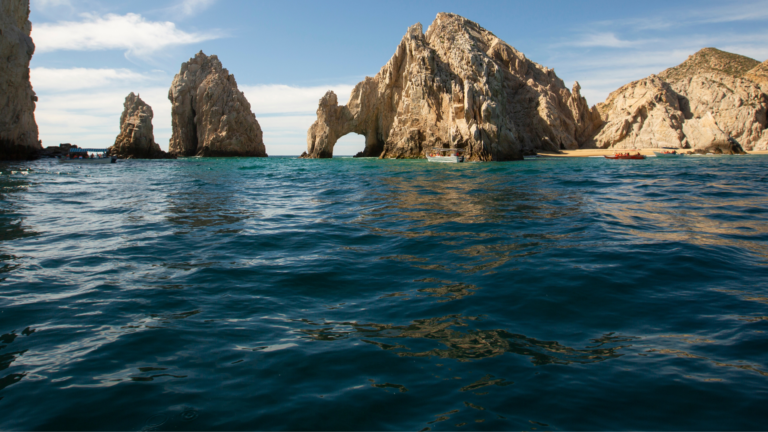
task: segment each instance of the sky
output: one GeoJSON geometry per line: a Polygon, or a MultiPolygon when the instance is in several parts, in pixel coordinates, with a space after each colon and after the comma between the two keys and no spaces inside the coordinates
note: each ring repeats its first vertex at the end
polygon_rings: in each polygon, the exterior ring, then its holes
{"type": "MultiPolygon", "coordinates": [[[[605,100],[609,93],[623,85],[678,64],[703,47],[714,47],[764,61],[768,56],[768,1],[662,1],[626,2],[604,1],[542,2],[520,1],[372,1],[136,0],[125,2],[106,0],[31,0],[32,37],[37,47],[31,62],[31,82],[38,96],[36,117],[44,147],[69,142],[88,147],[104,148],[112,145],[119,131],[119,119],[126,95],[135,91],[153,108],[155,141],[166,151],[171,134],[171,106],[166,94],[179,67],[200,51],[218,56],[224,67],[234,74],[262,128],[268,155],[297,155],[306,149],[306,131],[315,120],[318,101],[329,90],[335,90],[341,104],[346,103],[353,87],[366,76],[374,76],[390,58],[409,26],[421,21],[425,30],[439,12],[452,12],[473,20],[539,64],[552,68],[569,88],[578,80],[590,106],[605,100]]],[[[337,155],[353,155],[364,148],[364,137],[351,134],[340,139],[333,152],[337,155]]]]}

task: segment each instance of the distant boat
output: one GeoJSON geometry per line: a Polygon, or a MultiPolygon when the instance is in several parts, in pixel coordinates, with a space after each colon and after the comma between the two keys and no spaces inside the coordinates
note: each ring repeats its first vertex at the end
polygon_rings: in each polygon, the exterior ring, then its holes
{"type": "Polygon", "coordinates": [[[623,155],[615,154],[617,155],[609,156],[603,156],[607,159],[636,159],[638,160],[645,159],[647,158],[643,155],[639,154],[631,155],[623,155]]]}
{"type": "Polygon", "coordinates": [[[672,158],[683,157],[684,155],[685,154],[673,153],[667,153],[654,151],[654,154],[659,158],[672,158]]]}
{"type": "Polygon", "coordinates": [[[432,148],[426,155],[429,162],[456,163],[464,162],[464,149],[452,148],[447,149],[441,148],[432,148]]]}
{"type": "Polygon", "coordinates": [[[107,149],[91,149],[71,148],[68,155],[59,157],[58,159],[59,163],[82,164],[107,164],[114,163],[118,160],[116,156],[107,156],[106,153],[107,149]],[[98,154],[98,156],[89,157],[89,152],[98,154]]]}

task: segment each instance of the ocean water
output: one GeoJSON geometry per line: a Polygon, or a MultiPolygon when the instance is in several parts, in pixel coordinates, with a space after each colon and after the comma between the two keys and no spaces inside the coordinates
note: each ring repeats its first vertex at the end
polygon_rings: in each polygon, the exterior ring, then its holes
{"type": "Polygon", "coordinates": [[[531,160],[511,163],[432,164],[419,160],[338,159],[183,159],[172,161],[125,161],[112,165],[84,167],[56,164],[51,159],[0,166],[0,430],[306,430],[423,430],[766,429],[768,411],[768,156],[608,161],[600,158],[531,160]]]}

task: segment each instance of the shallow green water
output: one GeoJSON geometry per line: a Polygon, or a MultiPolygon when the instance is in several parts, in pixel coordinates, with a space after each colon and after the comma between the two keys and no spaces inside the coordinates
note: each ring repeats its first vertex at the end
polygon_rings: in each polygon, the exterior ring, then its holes
{"type": "Polygon", "coordinates": [[[0,165],[0,423],[1,429],[172,430],[225,429],[665,429],[765,429],[768,379],[768,157],[748,156],[612,162],[597,158],[474,164],[431,164],[421,161],[362,159],[304,160],[282,158],[133,161],[95,167],[62,166],[50,161],[0,165]]]}

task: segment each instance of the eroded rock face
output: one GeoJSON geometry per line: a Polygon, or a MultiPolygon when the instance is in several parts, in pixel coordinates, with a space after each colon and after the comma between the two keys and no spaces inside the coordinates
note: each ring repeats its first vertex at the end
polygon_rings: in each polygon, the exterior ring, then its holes
{"type": "Polygon", "coordinates": [[[748,79],[761,85],[764,91],[768,91],[768,59],[766,61],[756,66],[743,75],[748,79]]]}
{"type": "Polygon", "coordinates": [[[29,0],[2,0],[0,4],[0,108],[0,160],[17,160],[34,158],[42,146],[38,138],[38,129],[34,115],[36,96],[31,86],[29,66],[35,47],[30,35],[31,31],[31,23],[29,18],[29,0]]]}
{"type": "Polygon", "coordinates": [[[172,104],[172,135],[169,147],[169,153],[180,156],[248,156],[267,157],[262,131],[249,103],[242,92],[238,90],[234,75],[229,74],[215,55],[207,56],[201,51],[188,61],[182,64],[180,72],[174,78],[168,96],[172,104]]]}
{"type": "Polygon", "coordinates": [[[596,105],[605,123],[586,147],[611,148],[657,148],[664,147],[689,148],[704,152],[740,153],[753,148],[765,135],[768,98],[760,85],[744,77],[757,62],[752,59],[706,47],[680,65],[666,70],[658,76],[654,75],[631,83],[615,91],[603,103],[596,105]]]}
{"type": "Polygon", "coordinates": [[[317,158],[331,157],[337,139],[349,133],[364,134],[366,144],[361,156],[378,156],[384,158],[424,158],[425,151],[434,147],[465,147],[467,159],[480,161],[521,159],[523,154],[540,150],[577,149],[602,123],[598,111],[589,108],[585,99],[580,96],[578,82],[570,92],[552,70],[528,60],[524,55],[475,23],[453,14],[440,13],[424,35],[420,23],[410,27],[390,60],[374,78],[369,77],[356,85],[347,105],[339,107],[335,93],[329,91],[320,101],[315,122],[307,132],[308,150],[302,157],[317,158]]]}
{"type": "Polygon", "coordinates": [[[115,141],[114,145],[107,150],[109,155],[127,159],[152,159],[173,158],[169,154],[161,150],[160,146],[154,141],[153,127],[152,123],[153,115],[152,108],[148,105],[137,95],[132,92],[126,97],[124,104],[124,110],[120,118],[120,132],[115,141]]]}

